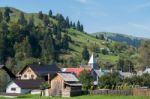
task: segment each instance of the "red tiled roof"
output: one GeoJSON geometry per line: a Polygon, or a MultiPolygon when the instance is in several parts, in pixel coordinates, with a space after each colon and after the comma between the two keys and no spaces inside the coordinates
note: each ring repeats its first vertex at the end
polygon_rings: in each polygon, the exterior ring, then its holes
{"type": "Polygon", "coordinates": [[[84,70],[91,71],[94,69],[90,68],[67,68],[66,67],[65,72],[70,72],[74,73],[78,76],[80,73],[80,72],[84,70]]]}

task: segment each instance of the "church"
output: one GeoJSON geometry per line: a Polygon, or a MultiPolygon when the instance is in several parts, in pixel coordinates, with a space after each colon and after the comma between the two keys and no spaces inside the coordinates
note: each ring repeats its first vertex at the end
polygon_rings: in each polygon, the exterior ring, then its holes
{"type": "Polygon", "coordinates": [[[97,65],[96,60],[93,53],[92,54],[88,62],[88,64],[83,66],[84,65],[81,65],[77,68],[62,68],[62,72],[69,72],[73,73],[77,76],[79,76],[80,72],[84,70],[90,71],[94,79],[94,80],[93,84],[96,85],[98,84],[98,81],[99,77],[103,75],[101,71],[101,69],[99,69],[97,65]]]}

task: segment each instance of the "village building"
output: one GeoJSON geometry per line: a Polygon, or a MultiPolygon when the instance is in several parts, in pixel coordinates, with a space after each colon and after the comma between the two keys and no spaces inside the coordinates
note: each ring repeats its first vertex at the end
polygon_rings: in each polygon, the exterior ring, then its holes
{"type": "Polygon", "coordinates": [[[92,68],[85,68],[79,67],[81,68],[63,68],[63,70],[61,71],[66,72],[70,72],[76,75],[76,76],[80,76],[78,75],[84,70],[85,70],[89,71],[92,75],[94,79],[94,83],[93,81],[94,85],[97,85],[97,80],[98,76],[94,69],[92,68]]]}
{"type": "Polygon", "coordinates": [[[99,68],[97,66],[96,59],[95,59],[93,54],[92,54],[88,63],[88,66],[87,67],[95,69],[93,70],[98,70],[99,68]]]}
{"type": "Polygon", "coordinates": [[[41,90],[40,92],[40,85],[43,84],[41,83],[45,81],[42,80],[15,80],[11,81],[7,86],[6,89],[6,93],[9,94],[30,94],[28,93],[33,94],[40,94],[41,90]]]}
{"type": "Polygon", "coordinates": [[[60,69],[55,65],[37,65],[31,64],[33,65],[29,65],[25,66],[19,74],[18,77],[18,79],[24,80],[35,79],[42,78],[47,81],[48,81],[48,77],[51,75],[53,75],[60,71],[60,69]]]}
{"type": "Polygon", "coordinates": [[[64,72],[69,72],[73,73],[77,76],[79,76],[80,72],[84,71],[82,70],[86,70],[90,72],[91,72],[92,76],[93,76],[94,80],[93,84],[96,85],[98,84],[98,80],[99,78],[102,74],[101,69],[98,69],[96,62],[96,59],[95,59],[93,54],[92,54],[89,60],[88,65],[82,65],[78,68],[63,68],[61,69],[63,73],[64,72]]]}
{"type": "Polygon", "coordinates": [[[143,72],[145,74],[146,73],[150,74],[150,68],[146,68],[143,72]]]}
{"type": "Polygon", "coordinates": [[[51,83],[50,84],[51,88],[49,90],[49,95],[52,96],[57,96],[68,97],[72,96],[81,95],[82,92],[81,91],[82,85],[75,75],[71,73],[65,72],[60,72],[62,73],[57,73],[57,75],[56,75],[51,79],[51,83]]]}

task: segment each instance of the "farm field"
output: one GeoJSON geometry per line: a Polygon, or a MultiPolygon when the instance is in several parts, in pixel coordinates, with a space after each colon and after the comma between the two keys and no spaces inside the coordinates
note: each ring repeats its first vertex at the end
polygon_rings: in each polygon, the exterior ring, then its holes
{"type": "MultiPolygon", "coordinates": [[[[150,97],[138,96],[89,96],[91,95],[80,96],[68,98],[54,97],[41,97],[38,95],[27,95],[25,96],[20,96],[17,98],[12,98],[15,99],[150,99],[150,97]]],[[[0,97],[0,99],[7,99],[9,98],[0,97]]]]}

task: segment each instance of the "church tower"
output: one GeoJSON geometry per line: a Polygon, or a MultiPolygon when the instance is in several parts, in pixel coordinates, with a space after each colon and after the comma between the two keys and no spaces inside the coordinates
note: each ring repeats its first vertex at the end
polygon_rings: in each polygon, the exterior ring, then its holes
{"type": "Polygon", "coordinates": [[[93,52],[88,63],[88,67],[95,69],[98,69],[96,65],[96,59],[94,57],[93,52]]]}

